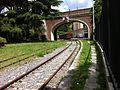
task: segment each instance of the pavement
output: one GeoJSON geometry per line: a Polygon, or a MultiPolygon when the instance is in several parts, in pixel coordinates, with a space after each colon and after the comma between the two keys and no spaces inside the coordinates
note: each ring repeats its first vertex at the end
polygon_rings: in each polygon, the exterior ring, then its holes
{"type": "MultiPolygon", "coordinates": [[[[90,73],[89,77],[86,81],[85,85],[84,90],[93,90],[98,86],[96,80],[97,82],[97,78],[98,72],[96,69],[97,69],[97,57],[96,53],[95,48],[92,44],[91,47],[91,61],[92,63],[90,67],[89,68],[89,73],[90,73]]],[[[69,69],[69,72],[68,73],[62,82],[60,83],[59,88],[58,90],[72,90],[70,89],[71,83],[70,82],[71,78],[72,74],[73,76],[74,70],[75,69],[77,68],[76,64],[77,66],[78,59],[80,54],[82,50],[83,49],[81,49],[78,54],[76,59],[75,59],[73,63],[69,69]]]]}
{"type": "Polygon", "coordinates": [[[90,67],[89,68],[89,73],[90,73],[89,77],[86,81],[85,85],[84,90],[94,90],[97,86],[97,82],[96,84],[98,72],[96,71],[97,65],[97,63],[96,58],[97,60],[95,48],[94,46],[91,46],[91,61],[92,63],[90,67]]]}

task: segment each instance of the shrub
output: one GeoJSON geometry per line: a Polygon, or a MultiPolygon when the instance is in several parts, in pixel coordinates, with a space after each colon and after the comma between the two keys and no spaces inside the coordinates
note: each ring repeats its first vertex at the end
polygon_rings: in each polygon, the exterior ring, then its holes
{"type": "Polygon", "coordinates": [[[34,31],[34,29],[30,29],[29,32],[29,36],[31,41],[35,40],[39,40],[39,36],[37,32],[34,31]]]}
{"type": "Polygon", "coordinates": [[[6,39],[1,37],[0,38],[0,47],[4,46],[5,44],[6,43],[7,43],[6,39]]]}
{"type": "Polygon", "coordinates": [[[0,29],[0,36],[6,38],[6,39],[8,43],[17,42],[21,42],[23,37],[22,36],[22,29],[17,27],[12,27],[9,25],[2,25],[0,29]]]}
{"type": "Polygon", "coordinates": [[[16,16],[16,11],[12,10],[11,10],[7,12],[7,17],[10,18],[15,18],[16,16]]]}
{"type": "Polygon", "coordinates": [[[13,27],[10,32],[11,42],[21,42],[23,37],[22,36],[22,29],[17,27],[13,27]]]}
{"type": "Polygon", "coordinates": [[[47,39],[45,35],[41,35],[41,39],[42,41],[46,41],[47,39]]]}

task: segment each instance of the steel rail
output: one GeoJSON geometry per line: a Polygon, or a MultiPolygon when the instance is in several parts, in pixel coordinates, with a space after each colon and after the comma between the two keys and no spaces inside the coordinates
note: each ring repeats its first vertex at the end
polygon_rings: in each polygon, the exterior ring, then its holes
{"type": "MultiPolygon", "coordinates": [[[[4,68],[12,65],[22,61],[31,57],[35,56],[36,54],[37,53],[30,55],[26,57],[13,62],[13,63],[8,64],[2,67],[0,67],[0,70],[4,68]]],[[[50,50],[50,49],[49,48],[49,50],[50,50]]]]}
{"type": "Polygon", "coordinates": [[[78,43],[76,41],[76,47],[75,48],[69,56],[61,66],[49,77],[51,78],[48,78],[45,82],[38,90],[43,90],[45,87],[50,81],[57,73],[65,64],[71,57],[76,50],[77,49],[77,45],[78,43]]]}
{"type": "Polygon", "coordinates": [[[21,79],[30,73],[38,68],[51,60],[63,52],[67,49],[72,45],[72,41],[67,47],[53,56],[49,59],[39,65],[38,65],[32,69],[25,73],[17,77],[4,85],[0,87],[0,90],[3,90],[14,83],[15,82],[21,79]]]}
{"type": "Polygon", "coordinates": [[[0,61],[0,63],[2,63],[12,59],[14,59],[21,56],[26,55],[32,52],[34,52],[34,53],[42,49],[37,49],[35,50],[34,50],[30,52],[25,53],[14,56],[8,58],[0,61]]]}

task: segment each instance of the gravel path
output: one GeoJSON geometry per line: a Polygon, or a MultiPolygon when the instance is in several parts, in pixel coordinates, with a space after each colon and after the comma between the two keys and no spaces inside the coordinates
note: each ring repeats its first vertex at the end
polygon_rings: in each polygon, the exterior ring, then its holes
{"type": "MultiPolygon", "coordinates": [[[[71,58],[66,62],[66,64],[62,67],[62,69],[55,75],[55,77],[49,82],[48,85],[46,86],[47,90],[68,90],[68,88],[66,89],[66,87],[70,87],[67,85],[70,82],[67,79],[66,82],[63,82],[64,79],[66,79],[67,76],[67,77],[69,72],[72,72],[69,69],[71,67],[75,59],[76,59],[76,57],[78,55],[78,52],[80,47],[80,45],[77,46],[77,49],[75,50],[75,53],[71,56],[71,58]],[[59,85],[61,85],[61,84],[63,85],[64,83],[65,87],[59,87],[59,85]]],[[[68,79],[68,78],[67,78],[68,79]]],[[[46,90],[46,89],[45,90],[46,90]]]]}
{"type": "Polygon", "coordinates": [[[90,73],[89,77],[86,81],[85,85],[84,90],[95,90],[97,87],[97,77],[98,73],[96,69],[97,69],[97,58],[96,53],[95,46],[91,46],[91,61],[92,63],[89,68],[89,73],[90,73]]]}
{"type": "MultiPolygon", "coordinates": [[[[44,65],[28,75],[21,80],[20,80],[9,87],[8,86],[7,90],[38,90],[38,89],[49,76],[59,67],[57,66],[60,66],[69,55],[75,47],[76,46],[75,43],[75,41],[70,48],[65,51],[65,52],[60,55],[55,59],[51,62],[50,61],[48,66],[48,64],[46,65],[44,65]]],[[[2,72],[0,72],[0,86],[4,85],[7,81],[11,81],[12,80],[16,77],[17,77],[22,74],[23,74],[31,69],[37,65],[43,62],[49,58],[53,56],[57,53],[65,48],[64,46],[64,48],[60,48],[55,50],[54,52],[44,56],[44,57],[29,63],[23,65],[15,68],[13,69],[6,70],[2,72]]]]}
{"type": "Polygon", "coordinates": [[[51,61],[47,63],[48,64],[41,66],[43,67],[40,67],[36,70],[31,73],[19,81],[15,83],[6,89],[11,90],[38,90],[39,88],[49,77],[51,75],[60,67],[63,62],[67,59],[74,49],[76,45],[75,41],[68,49],[64,51],[65,52],[59,55],[51,61]]]}
{"type": "MultiPolygon", "coordinates": [[[[63,48],[59,48],[57,49],[53,52],[44,56],[43,58],[40,58],[31,62],[27,63],[23,65],[12,68],[8,68],[3,71],[0,72],[0,86],[2,86],[8,82],[12,80],[20,75],[25,73],[33,68],[38,65],[42,63],[53,56],[57,53],[63,50],[65,47],[61,47],[63,48]]],[[[69,41],[68,44],[70,43],[69,41]]]]}

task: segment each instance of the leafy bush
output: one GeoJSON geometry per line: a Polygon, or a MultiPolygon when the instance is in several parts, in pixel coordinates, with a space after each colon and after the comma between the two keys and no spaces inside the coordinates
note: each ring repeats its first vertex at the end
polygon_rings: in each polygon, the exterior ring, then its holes
{"type": "Polygon", "coordinates": [[[8,43],[15,42],[20,42],[21,41],[23,37],[22,36],[22,29],[21,29],[17,27],[12,27],[9,25],[2,25],[0,29],[0,36],[6,38],[8,42],[8,43]]]}
{"type": "Polygon", "coordinates": [[[42,41],[46,41],[47,39],[45,35],[41,35],[41,39],[42,41]]]}
{"type": "Polygon", "coordinates": [[[6,39],[1,37],[0,38],[0,47],[4,46],[5,44],[6,43],[7,43],[6,39]]]}
{"type": "Polygon", "coordinates": [[[30,40],[39,40],[39,37],[38,33],[33,30],[35,29],[30,29],[29,34],[30,40]]]}
{"type": "Polygon", "coordinates": [[[8,24],[9,22],[9,18],[7,17],[5,17],[1,20],[2,24],[8,24]]]}
{"type": "Polygon", "coordinates": [[[13,27],[10,32],[10,36],[8,37],[11,37],[11,42],[21,42],[22,40],[22,29],[21,29],[17,27],[13,27]]]}
{"type": "Polygon", "coordinates": [[[16,11],[12,10],[11,10],[7,12],[7,17],[10,18],[15,18],[16,16],[16,11]]]}
{"type": "Polygon", "coordinates": [[[9,19],[9,22],[12,27],[16,26],[15,25],[15,20],[16,19],[13,18],[9,19]]]}

